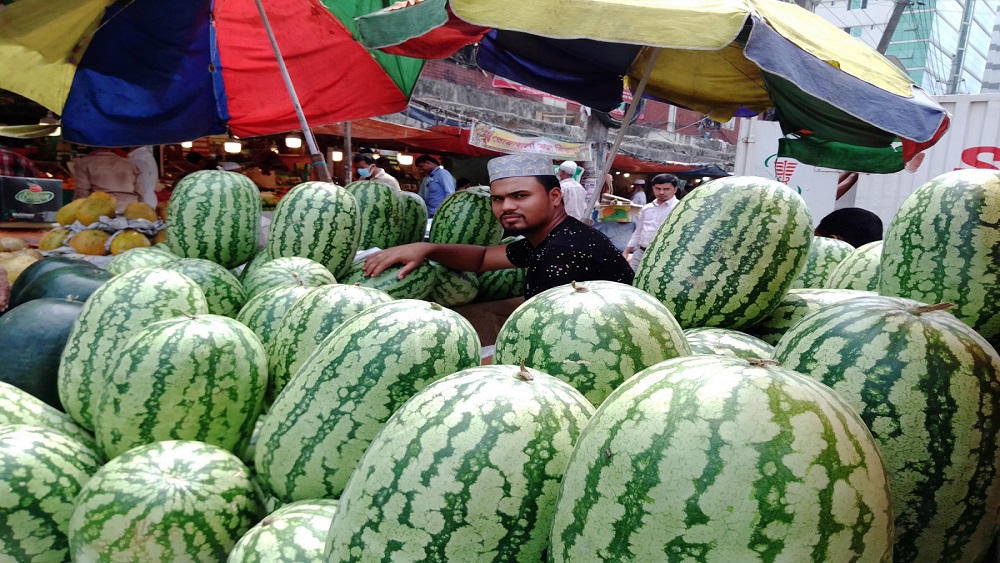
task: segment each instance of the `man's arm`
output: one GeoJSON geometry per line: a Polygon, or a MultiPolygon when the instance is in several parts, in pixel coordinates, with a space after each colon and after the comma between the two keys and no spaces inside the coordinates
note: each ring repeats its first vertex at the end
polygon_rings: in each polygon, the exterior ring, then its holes
{"type": "Polygon", "coordinates": [[[456,244],[413,243],[383,250],[366,257],[363,269],[367,276],[374,277],[395,264],[404,264],[398,275],[400,280],[428,259],[433,260],[448,268],[461,271],[482,272],[516,267],[506,257],[506,245],[489,247],[473,245],[456,244]]]}

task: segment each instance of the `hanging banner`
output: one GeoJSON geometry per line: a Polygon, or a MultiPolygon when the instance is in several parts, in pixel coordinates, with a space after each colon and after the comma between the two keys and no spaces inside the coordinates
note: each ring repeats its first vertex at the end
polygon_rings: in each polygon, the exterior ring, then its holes
{"type": "Polygon", "coordinates": [[[584,161],[592,160],[590,144],[562,141],[541,137],[520,135],[482,122],[474,122],[470,135],[469,144],[475,146],[506,153],[525,153],[545,155],[557,159],[584,161]]]}

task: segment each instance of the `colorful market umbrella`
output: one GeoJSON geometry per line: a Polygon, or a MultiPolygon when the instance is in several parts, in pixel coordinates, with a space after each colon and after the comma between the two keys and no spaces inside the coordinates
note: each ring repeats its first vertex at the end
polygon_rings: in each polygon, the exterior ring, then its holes
{"type": "Polygon", "coordinates": [[[361,0],[355,2],[304,0],[18,0],[0,9],[0,87],[34,100],[61,117],[64,139],[92,146],[124,146],[176,143],[227,131],[241,138],[303,129],[291,92],[297,93],[304,119],[313,124],[325,124],[391,113],[405,108],[423,61],[367,51],[352,34],[354,17],[382,6],[382,2],[361,0]],[[288,72],[286,82],[264,25],[268,21],[288,72]]]}
{"type": "MultiPolygon", "coordinates": [[[[793,4],[769,0],[646,1],[620,0],[425,0],[414,6],[399,6],[364,16],[360,20],[378,19],[384,33],[370,43],[362,23],[362,41],[371,48],[396,44],[395,53],[421,29],[425,46],[450,26],[448,18],[420,16],[419,6],[426,13],[451,9],[464,23],[492,28],[479,43],[477,62],[484,70],[606,112],[621,104],[622,76],[642,95],[693,109],[720,121],[771,111],[785,134],[778,152],[806,163],[840,169],[885,173],[901,170],[910,159],[939,140],[950,124],[947,113],[887,59],[825,20],[793,4]],[[386,37],[398,19],[406,34],[398,38],[386,37]]],[[[437,57],[455,46],[443,40],[437,57]]]]}

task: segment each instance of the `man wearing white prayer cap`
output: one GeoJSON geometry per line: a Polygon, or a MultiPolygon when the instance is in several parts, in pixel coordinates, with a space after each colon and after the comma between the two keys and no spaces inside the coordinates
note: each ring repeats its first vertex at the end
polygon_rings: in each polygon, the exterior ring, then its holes
{"type": "Polygon", "coordinates": [[[631,285],[634,273],[626,261],[606,236],[567,214],[563,204],[563,195],[550,158],[538,155],[516,154],[490,159],[488,166],[493,213],[501,223],[507,235],[524,235],[522,239],[509,244],[489,247],[475,245],[418,243],[393,247],[371,255],[365,260],[364,270],[367,276],[376,276],[390,266],[404,264],[399,273],[401,279],[428,258],[454,270],[480,272],[518,267],[526,268],[524,298],[529,298],[547,289],[575,281],[608,280],[631,285]]]}

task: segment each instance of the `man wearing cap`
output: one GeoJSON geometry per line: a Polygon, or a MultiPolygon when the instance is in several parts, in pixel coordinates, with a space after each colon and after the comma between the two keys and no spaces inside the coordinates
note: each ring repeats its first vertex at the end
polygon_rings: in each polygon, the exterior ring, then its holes
{"type": "Polygon", "coordinates": [[[553,172],[551,160],[543,156],[514,154],[493,159],[488,164],[493,212],[509,235],[523,235],[524,239],[505,245],[489,247],[473,245],[417,243],[390,248],[371,255],[365,261],[364,270],[367,276],[375,276],[394,264],[403,264],[398,277],[403,277],[428,258],[452,269],[479,272],[517,267],[527,268],[524,295],[526,299],[550,288],[576,281],[609,280],[631,285],[634,274],[627,262],[607,237],[568,215],[563,205],[563,195],[558,181],[553,172]]]}
{"type": "Polygon", "coordinates": [[[557,176],[562,193],[563,205],[568,215],[574,218],[582,221],[586,212],[587,202],[587,197],[585,188],[580,183],[576,181],[575,176],[578,167],[576,163],[572,161],[565,161],[559,165],[557,176]]]}
{"type": "Polygon", "coordinates": [[[634,204],[642,206],[647,204],[647,200],[645,190],[645,180],[641,179],[634,180],[632,192],[630,198],[634,204]]]}
{"type": "Polygon", "coordinates": [[[650,243],[660,226],[678,203],[676,195],[679,183],[679,179],[674,174],[664,173],[656,176],[652,179],[653,191],[655,199],[652,203],[644,205],[635,219],[635,229],[622,255],[628,257],[630,253],[629,264],[636,271],[647,247],[650,243]]]}

